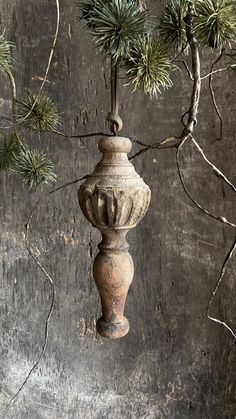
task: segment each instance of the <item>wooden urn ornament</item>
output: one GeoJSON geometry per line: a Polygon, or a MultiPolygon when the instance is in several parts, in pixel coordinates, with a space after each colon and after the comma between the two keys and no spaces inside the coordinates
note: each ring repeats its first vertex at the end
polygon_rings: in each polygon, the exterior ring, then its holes
{"type": "Polygon", "coordinates": [[[99,292],[102,306],[102,317],[97,320],[97,332],[104,337],[112,339],[121,338],[129,332],[129,321],[124,315],[125,302],[129,288],[133,278],[134,270],[133,261],[129,251],[129,246],[126,240],[127,233],[139,223],[146,213],[150,204],[151,192],[149,188],[135,170],[127,155],[131,151],[132,145],[130,139],[117,136],[117,131],[120,131],[123,125],[122,121],[118,114],[117,70],[112,65],[111,85],[112,111],[107,115],[113,135],[100,139],[98,146],[102,156],[94,171],[79,188],[79,203],[84,215],[92,225],[102,233],[102,240],[98,246],[99,250],[94,262],[93,269],[94,278],[99,292]]]}
{"type": "Polygon", "coordinates": [[[94,278],[100,295],[102,306],[102,316],[97,322],[97,332],[103,336],[112,339],[119,338],[127,334],[129,330],[129,323],[124,314],[125,302],[129,287],[132,281],[134,270],[132,258],[128,251],[129,247],[126,238],[128,231],[136,226],[145,215],[149,206],[151,193],[149,188],[135,171],[134,167],[128,159],[127,155],[133,146],[128,138],[114,136],[99,140],[99,149],[104,155],[93,172],[79,188],[79,200],[80,206],[85,216],[102,234],[102,242],[98,245],[99,252],[95,259],[93,268],[94,278]]]}

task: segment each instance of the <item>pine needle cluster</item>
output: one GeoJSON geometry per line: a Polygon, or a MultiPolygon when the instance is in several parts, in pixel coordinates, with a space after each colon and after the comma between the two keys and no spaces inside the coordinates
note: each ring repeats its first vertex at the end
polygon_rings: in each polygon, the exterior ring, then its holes
{"type": "Polygon", "coordinates": [[[18,103],[18,116],[19,122],[23,124],[26,127],[36,132],[46,132],[55,131],[60,123],[60,118],[56,106],[50,98],[42,94],[38,96],[34,95],[31,91],[28,90],[25,95],[24,99],[18,103]]]}
{"type": "MultiPolygon", "coordinates": [[[[194,30],[196,38],[201,45],[213,48],[220,48],[226,44],[236,40],[236,0],[195,0],[194,3],[195,9],[194,26],[194,30]]],[[[160,32],[162,39],[166,46],[174,49],[174,51],[178,53],[184,49],[187,43],[186,33],[184,19],[187,13],[188,0],[167,0],[166,5],[161,15],[160,28],[160,32]]]]}
{"type": "Polygon", "coordinates": [[[115,0],[107,1],[95,0],[92,5],[90,0],[82,3],[82,11],[87,21],[87,26],[90,27],[97,47],[106,57],[112,56],[114,61],[119,61],[126,58],[132,45],[138,36],[145,31],[146,25],[146,19],[147,15],[146,11],[140,11],[136,6],[135,2],[126,0],[115,0]]]}
{"type": "Polygon", "coordinates": [[[0,137],[0,170],[6,170],[11,168],[14,162],[15,158],[20,152],[20,147],[19,143],[14,135],[5,135],[0,137]]]}
{"type": "Polygon", "coordinates": [[[99,16],[99,11],[102,10],[102,7],[110,2],[110,0],[87,0],[77,5],[78,7],[81,11],[81,18],[85,20],[86,20],[86,24],[90,29],[94,28],[94,23],[93,23],[95,20],[95,27],[96,25],[96,20],[99,16]]]}
{"type": "Polygon", "coordinates": [[[56,176],[54,172],[54,166],[51,160],[43,153],[41,151],[25,149],[21,151],[17,156],[16,154],[11,169],[12,171],[18,174],[22,177],[24,183],[28,185],[29,188],[40,186],[43,183],[49,184],[56,180],[56,176]]]}
{"type": "Polygon", "coordinates": [[[166,46],[167,48],[171,48],[177,53],[181,51],[185,48],[187,44],[186,29],[184,21],[184,17],[186,16],[187,12],[188,0],[168,0],[164,9],[161,16],[160,25],[160,33],[162,41],[166,46]]]}
{"type": "Polygon", "coordinates": [[[54,172],[54,166],[50,159],[43,153],[37,150],[31,151],[27,146],[23,140],[19,140],[15,135],[6,136],[0,137],[0,170],[9,170],[20,175],[22,178],[24,183],[30,188],[39,186],[44,183],[48,184],[53,182],[56,180],[56,176],[54,172]]]}
{"type": "Polygon", "coordinates": [[[81,4],[82,16],[86,21],[86,24],[90,29],[96,45],[106,58],[111,57],[114,63],[117,63],[125,69],[128,82],[132,83],[135,87],[143,90],[144,92],[156,95],[160,91],[161,87],[166,88],[171,86],[170,74],[173,69],[167,49],[161,45],[160,40],[156,34],[154,35],[152,30],[153,26],[149,20],[147,11],[143,6],[141,11],[137,6],[137,1],[133,0],[86,0],[81,4]]]}
{"type": "Polygon", "coordinates": [[[212,48],[221,48],[226,44],[236,40],[236,0],[196,0],[195,9],[196,9],[195,30],[195,34],[200,43],[204,46],[208,46],[212,48]]]}
{"type": "Polygon", "coordinates": [[[145,92],[156,96],[158,92],[161,93],[161,88],[167,88],[171,86],[172,82],[170,78],[170,74],[174,67],[167,51],[160,39],[156,34],[151,33],[147,33],[137,39],[134,44],[130,54],[130,57],[127,61],[126,68],[127,66],[127,74],[128,78],[135,87],[141,89],[145,92]]]}
{"type": "MultiPolygon", "coordinates": [[[[18,132],[17,121],[13,118],[12,125],[14,134],[4,135],[0,135],[0,170],[9,170],[20,175],[25,183],[31,188],[41,185],[43,183],[49,183],[55,181],[56,177],[53,164],[50,159],[47,158],[45,154],[37,150],[30,150],[25,141],[21,139],[18,132]]],[[[36,132],[54,131],[57,127],[60,119],[56,107],[49,97],[41,95],[37,97],[28,91],[25,98],[22,102],[17,102],[15,98],[15,92],[12,101],[12,107],[14,115],[16,110],[16,104],[20,121],[27,127],[36,132]]],[[[0,68],[7,77],[11,85],[11,89],[14,93],[16,89],[15,81],[10,66],[12,62],[11,55],[11,50],[12,44],[5,39],[3,35],[0,35],[0,68]]]]}

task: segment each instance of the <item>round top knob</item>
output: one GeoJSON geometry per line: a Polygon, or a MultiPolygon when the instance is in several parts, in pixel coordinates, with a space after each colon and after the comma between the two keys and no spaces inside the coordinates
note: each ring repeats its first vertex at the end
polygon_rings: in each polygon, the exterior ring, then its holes
{"type": "Polygon", "coordinates": [[[119,153],[128,153],[130,152],[132,147],[132,143],[129,138],[116,136],[114,136],[110,137],[104,138],[100,140],[98,145],[99,149],[102,153],[112,153],[110,152],[119,153]]]}

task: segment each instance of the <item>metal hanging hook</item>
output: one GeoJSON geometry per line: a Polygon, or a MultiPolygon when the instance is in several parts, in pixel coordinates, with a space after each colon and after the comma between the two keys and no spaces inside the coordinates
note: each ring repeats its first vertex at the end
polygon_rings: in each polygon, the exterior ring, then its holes
{"type": "Polygon", "coordinates": [[[118,64],[114,62],[114,60],[112,57],[111,62],[111,78],[110,76],[111,82],[111,112],[108,113],[107,120],[109,123],[111,132],[116,136],[117,132],[121,131],[123,127],[123,122],[118,112],[119,112],[119,97],[118,76],[118,64]]]}

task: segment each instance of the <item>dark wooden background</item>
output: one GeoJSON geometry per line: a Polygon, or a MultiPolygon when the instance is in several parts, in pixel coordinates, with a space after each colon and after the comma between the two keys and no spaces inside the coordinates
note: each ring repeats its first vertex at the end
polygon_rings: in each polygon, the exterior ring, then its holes
{"type": "MultiPolygon", "coordinates": [[[[28,191],[17,177],[1,173],[0,228],[0,318],[1,322],[0,345],[0,418],[9,419],[186,419],[232,419],[236,417],[235,341],[223,327],[207,319],[206,310],[224,258],[234,238],[234,232],[204,215],[187,200],[177,175],[174,150],[149,151],[134,161],[135,167],[152,189],[152,202],[147,217],[128,237],[136,268],[134,280],[127,299],[126,312],[131,324],[130,334],[119,341],[107,341],[96,335],[95,320],[100,313],[99,299],[91,274],[91,265],[100,236],[84,219],[77,203],[78,184],[62,190],[42,201],[33,218],[30,240],[34,251],[55,282],[56,290],[55,308],[50,325],[47,351],[16,401],[6,412],[5,407],[24,380],[40,353],[44,340],[45,323],[51,299],[51,290],[45,277],[27,252],[24,242],[23,226],[35,201],[44,191],[28,191]]],[[[106,129],[105,120],[110,107],[108,66],[96,55],[91,37],[76,20],[77,12],[74,0],[61,0],[61,20],[60,31],[46,89],[58,105],[63,121],[62,130],[68,133],[87,133],[106,129]]],[[[17,80],[19,97],[29,86],[36,92],[44,74],[56,24],[55,2],[51,0],[0,0],[1,28],[6,30],[6,36],[16,44],[14,73],[17,80]]],[[[130,88],[123,88],[121,97],[124,126],[123,134],[149,143],[181,132],[180,116],[188,109],[190,82],[184,70],[174,74],[175,87],[153,100],[139,92],[132,94],[130,88]]],[[[214,83],[224,122],[223,140],[218,142],[219,124],[212,107],[207,80],[203,85],[201,106],[196,137],[210,159],[236,184],[235,163],[236,122],[235,117],[235,74],[224,73],[217,76],[214,83]]],[[[25,132],[30,145],[46,151],[56,164],[59,185],[91,172],[99,157],[96,138],[67,140],[57,136],[31,135],[25,132]]],[[[235,222],[235,196],[206,166],[190,143],[185,149],[181,162],[186,182],[194,197],[211,210],[235,222]]],[[[235,300],[235,256],[229,266],[212,308],[212,313],[236,329],[235,300]]],[[[9,92],[6,79],[1,78],[0,114],[7,114],[9,107],[9,92]]],[[[210,62],[216,57],[210,50],[202,55],[203,74],[209,72],[210,62]]],[[[153,12],[159,14],[163,1],[155,0],[148,3],[153,12]]]]}

